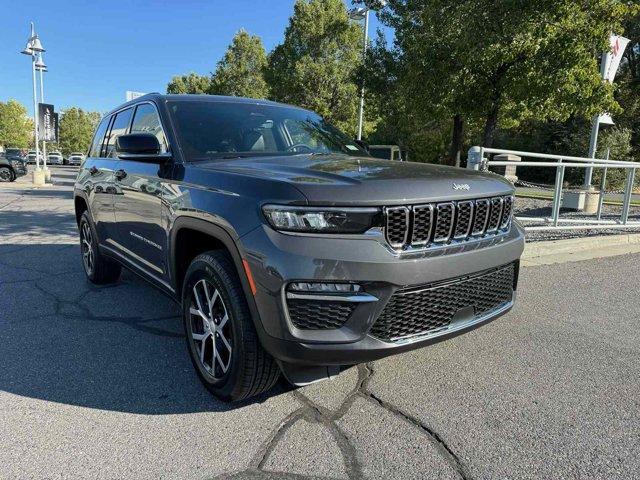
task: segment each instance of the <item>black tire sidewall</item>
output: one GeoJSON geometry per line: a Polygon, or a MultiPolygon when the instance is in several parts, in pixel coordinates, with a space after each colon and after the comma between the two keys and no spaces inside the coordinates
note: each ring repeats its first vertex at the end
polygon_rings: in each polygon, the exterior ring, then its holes
{"type": "Polygon", "coordinates": [[[188,269],[183,286],[183,323],[189,355],[199,376],[207,388],[217,396],[223,399],[231,399],[239,385],[244,356],[243,331],[241,322],[250,321],[248,309],[236,272],[232,271],[214,258],[206,254],[197,258],[188,269]],[[232,349],[231,362],[228,372],[221,378],[216,380],[205,371],[196,355],[195,345],[191,338],[189,322],[193,286],[201,279],[206,279],[216,287],[224,302],[231,323],[232,349]],[[231,283],[230,287],[227,282],[231,283]],[[239,292],[242,296],[238,296],[239,292]]]}
{"type": "MultiPolygon", "coordinates": [[[[9,178],[6,182],[10,183],[11,182],[15,180],[15,176],[11,168],[5,166],[1,166],[3,167],[0,167],[0,171],[5,170],[7,170],[9,173],[9,178]]],[[[4,182],[6,181],[4,180],[0,180],[0,182],[4,182]]]]}

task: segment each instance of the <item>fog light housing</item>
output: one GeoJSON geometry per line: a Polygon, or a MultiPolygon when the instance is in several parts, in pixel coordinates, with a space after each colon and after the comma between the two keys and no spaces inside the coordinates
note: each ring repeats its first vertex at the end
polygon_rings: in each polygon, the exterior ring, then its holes
{"type": "Polygon", "coordinates": [[[357,284],[343,283],[306,282],[294,282],[289,284],[288,290],[294,292],[307,292],[331,294],[343,294],[356,293],[361,291],[361,286],[357,284]]]}

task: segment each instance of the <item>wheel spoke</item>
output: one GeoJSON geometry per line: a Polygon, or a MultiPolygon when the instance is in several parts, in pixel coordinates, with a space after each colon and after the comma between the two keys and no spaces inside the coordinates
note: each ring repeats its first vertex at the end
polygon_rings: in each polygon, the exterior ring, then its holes
{"type": "Polygon", "coordinates": [[[193,332],[192,332],[192,338],[197,341],[202,341],[209,335],[206,333],[201,334],[193,332]]]}
{"type": "Polygon", "coordinates": [[[205,353],[207,340],[209,336],[207,333],[201,341],[200,356],[200,360],[202,364],[206,367],[204,360],[205,353]]]}
{"type": "Polygon", "coordinates": [[[226,324],[228,320],[228,316],[225,311],[225,314],[223,318],[221,320],[218,326],[217,327],[219,330],[223,328],[226,324]]]}
{"type": "Polygon", "coordinates": [[[215,304],[219,297],[219,293],[217,289],[215,289],[214,292],[213,296],[209,299],[209,307],[211,314],[212,318],[213,316],[213,308],[215,304]]]}
{"type": "Polygon", "coordinates": [[[221,369],[222,369],[223,373],[227,373],[226,372],[228,368],[229,364],[225,365],[217,351],[215,353],[215,358],[221,369]]]}
{"type": "Polygon", "coordinates": [[[193,288],[193,292],[194,296],[198,309],[201,312],[200,315],[204,316],[202,317],[208,320],[209,318],[204,314],[204,310],[202,306],[202,301],[201,303],[200,295],[198,290],[198,286],[202,281],[199,282],[195,284],[193,288]]]}
{"type": "Polygon", "coordinates": [[[190,307],[190,312],[192,315],[196,315],[200,316],[203,320],[207,321],[209,320],[207,316],[199,309],[193,308],[195,307],[190,307]]]}
{"type": "Polygon", "coordinates": [[[218,331],[219,337],[224,345],[228,350],[230,354],[232,350],[232,348],[226,337],[222,331],[220,330],[218,331]]]}

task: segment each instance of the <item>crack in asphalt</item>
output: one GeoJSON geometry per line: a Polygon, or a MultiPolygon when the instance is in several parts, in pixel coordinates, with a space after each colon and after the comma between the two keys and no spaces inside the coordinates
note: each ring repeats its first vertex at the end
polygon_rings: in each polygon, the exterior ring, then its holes
{"type": "Polygon", "coordinates": [[[473,478],[464,463],[446,442],[434,429],[371,392],[367,387],[374,374],[371,364],[358,364],[358,378],[355,386],[345,397],[337,409],[331,410],[319,405],[298,390],[291,390],[291,396],[303,405],[285,417],[272,431],[251,460],[247,469],[230,474],[225,474],[214,477],[215,479],[228,478],[238,479],[251,478],[291,478],[309,480],[320,477],[264,471],[264,467],[271,455],[287,432],[297,422],[302,420],[323,425],[331,434],[341,452],[348,478],[353,479],[364,478],[363,470],[355,448],[348,437],[335,422],[340,419],[348,412],[357,398],[363,398],[375,405],[386,410],[419,430],[435,448],[442,457],[463,480],[469,480],[473,478]]]}
{"type": "Polygon", "coordinates": [[[430,441],[441,455],[447,462],[460,476],[464,480],[471,480],[472,476],[464,463],[439,434],[433,429],[420,420],[410,415],[391,403],[386,401],[379,397],[368,389],[368,385],[374,373],[371,363],[363,365],[370,373],[366,378],[360,391],[361,396],[397,416],[420,430],[428,437],[430,441]]]}
{"type": "MultiPolygon", "coordinates": [[[[135,316],[123,317],[111,315],[105,316],[96,315],[92,313],[88,306],[82,303],[86,296],[97,291],[101,291],[110,288],[116,288],[127,284],[123,281],[116,284],[98,287],[88,286],[88,288],[78,296],[76,300],[69,300],[63,299],[54,293],[47,290],[35,280],[34,287],[45,295],[53,299],[54,303],[54,315],[74,319],[78,319],[101,322],[108,322],[119,323],[142,332],[164,337],[183,338],[184,334],[146,325],[145,323],[180,318],[180,315],[171,315],[147,317],[143,316],[135,316]],[[64,310],[64,306],[71,306],[77,308],[80,313],[76,314],[64,310]]],[[[36,318],[49,315],[42,315],[33,317],[36,318]]]]}

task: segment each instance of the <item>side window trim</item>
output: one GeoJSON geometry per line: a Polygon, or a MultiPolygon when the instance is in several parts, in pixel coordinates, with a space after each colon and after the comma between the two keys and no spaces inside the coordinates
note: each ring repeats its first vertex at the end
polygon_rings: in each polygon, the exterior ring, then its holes
{"type": "Polygon", "coordinates": [[[148,101],[143,101],[138,103],[134,105],[134,111],[130,121],[128,132],[129,133],[133,125],[138,108],[142,105],[148,104],[152,106],[155,112],[159,122],[166,145],[167,152],[171,152],[171,147],[166,133],[167,131],[163,122],[162,118],[159,113],[157,105],[154,102],[146,100],[148,101]]]}
{"type": "Polygon", "coordinates": [[[99,153],[99,157],[102,158],[106,158],[106,147],[111,134],[111,132],[115,117],[115,114],[111,114],[109,119],[108,126],[102,141],[99,153]]]}
{"type": "Polygon", "coordinates": [[[136,105],[129,105],[111,114],[111,119],[109,127],[109,133],[105,137],[103,144],[102,158],[118,158],[116,157],[107,157],[107,150],[111,136],[113,128],[118,116],[119,115],[128,110],[131,112],[126,126],[123,134],[128,134],[130,129],[134,110],[136,105]]]}

